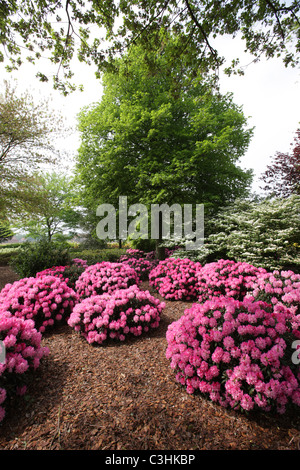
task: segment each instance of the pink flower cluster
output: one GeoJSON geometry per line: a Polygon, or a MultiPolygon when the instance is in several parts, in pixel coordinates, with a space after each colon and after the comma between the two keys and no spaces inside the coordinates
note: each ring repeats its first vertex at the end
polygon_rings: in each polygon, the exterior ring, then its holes
{"type": "MultiPolygon", "coordinates": [[[[126,254],[121,256],[120,259],[121,262],[130,258],[138,258],[136,259],[144,258],[150,260],[154,260],[156,256],[156,252],[154,251],[146,252],[142,250],[130,248],[126,250],[126,254]]],[[[165,253],[165,258],[167,258],[171,257],[174,252],[179,247],[177,247],[170,249],[171,248],[166,248],[164,249],[165,253]]]]}
{"type": "Polygon", "coordinates": [[[161,312],[164,307],[164,303],[150,295],[149,291],[143,291],[139,289],[137,285],[133,285],[126,289],[115,290],[109,294],[93,295],[83,300],[75,306],[71,315],[68,321],[69,325],[82,334],[85,339],[90,343],[102,344],[107,339],[116,339],[123,342],[128,334],[139,336],[141,334],[159,326],[161,312]]]}
{"type": "Polygon", "coordinates": [[[89,267],[88,266],[87,261],[80,258],[74,258],[71,260],[71,264],[72,264],[85,268],[89,267]]]}
{"type": "Polygon", "coordinates": [[[245,411],[260,409],[267,411],[273,409],[280,413],[284,413],[288,404],[300,405],[300,369],[292,361],[291,339],[300,337],[300,319],[287,308],[279,304],[272,306],[264,302],[246,298],[242,301],[224,297],[215,297],[202,303],[196,303],[186,310],[180,319],[169,325],[166,336],[168,345],[165,356],[170,360],[171,367],[176,373],[176,380],[185,387],[188,393],[200,392],[222,406],[245,411]]]}
{"type": "Polygon", "coordinates": [[[280,271],[276,270],[272,272],[260,275],[252,284],[252,288],[246,295],[256,300],[263,300],[271,304],[281,303],[291,309],[296,314],[300,314],[300,274],[296,274],[292,271],[280,271]]]}
{"type": "Polygon", "coordinates": [[[63,274],[66,269],[66,266],[53,266],[53,267],[45,269],[41,271],[36,273],[36,277],[52,276],[56,276],[62,279],[64,279],[64,278],[63,274]]]}
{"type": "Polygon", "coordinates": [[[188,258],[184,259],[179,259],[169,258],[159,262],[157,266],[149,273],[149,283],[160,295],[166,299],[175,300],[189,300],[196,299],[198,294],[197,291],[197,273],[201,267],[200,263],[192,261],[188,258]]]}
{"type": "Polygon", "coordinates": [[[71,264],[66,266],[54,266],[41,271],[36,274],[36,277],[41,277],[49,275],[58,277],[62,280],[65,280],[69,287],[73,289],[75,288],[75,283],[77,279],[78,279],[80,275],[88,266],[86,261],[78,258],[71,259],[71,264]]]}
{"type": "Polygon", "coordinates": [[[128,288],[132,285],[139,285],[139,279],[135,269],[126,264],[116,262],[116,263],[103,261],[90,266],[83,272],[75,283],[75,287],[80,299],[86,298],[92,295],[100,295],[105,293],[110,294],[115,290],[128,288]]]}
{"type": "Polygon", "coordinates": [[[77,300],[77,295],[74,290],[69,287],[66,282],[55,276],[43,276],[34,278],[35,277],[24,278],[11,284],[7,284],[0,293],[0,316],[2,311],[9,311],[13,316],[26,319],[32,319],[37,330],[42,333],[49,327],[58,322],[65,321],[69,316],[77,300]]]}
{"type": "Polygon", "coordinates": [[[121,262],[127,260],[131,258],[135,258],[139,259],[140,258],[144,258],[145,254],[146,253],[142,250],[130,248],[126,250],[126,254],[121,256],[120,259],[121,262]]]}
{"type": "Polygon", "coordinates": [[[148,279],[150,271],[151,271],[156,264],[155,260],[151,261],[145,258],[138,258],[132,257],[134,258],[128,258],[121,262],[125,264],[126,264],[133,268],[136,272],[138,276],[140,281],[143,281],[148,279]]]}
{"type": "Polygon", "coordinates": [[[225,296],[234,298],[238,300],[242,300],[248,291],[252,289],[252,284],[259,277],[268,272],[263,268],[257,268],[245,262],[237,262],[230,260],[221,259],[221,260],[204,265],[197,273],[198,285],[198,298],[199,302],[203,302],[215,296],[225,296]]]}
{"type": "Polygon", "coordinates": [[[33,321],[13,316],[9,311],[1,311],[0,316],[0,339],[5,349],[5,361],[0,362],[0,423],[5,415],[5,409],[3,404],[6,398],[14,393],[23,392],[27,389],[22,383],[24,374],[29,370],[35,370],[40,364],[41,359],[49,353],[48,348],[41,346],[42,335],[36,329],[33,321]],[[23,385],[21,390],[19,385],[23,385]]]}

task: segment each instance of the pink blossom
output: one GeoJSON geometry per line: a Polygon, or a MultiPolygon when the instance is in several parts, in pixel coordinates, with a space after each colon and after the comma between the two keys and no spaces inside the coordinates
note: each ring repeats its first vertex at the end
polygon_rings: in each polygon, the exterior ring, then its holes
{"type": "Polygon", "coordinates": [[[289,367],[285,363],[285,352],[287,348],[287,338],[291,338],[300,328],[300,318],[296,318],[287,307],[271,304],[246,297],[241,301],[228,297],[220,296],[211,298],[203,303],[195,303],[184,312],[183,316],[169,326],[166,334],[167,344],[166,356],[170,361],[177,380],[186,387],[189,394],[199,391],[222,406],[230,406],[246,412],[259,408],[268,411],[273,409],[280,413],[284,412],[289,403],[300,403],[300,375],[291,360],[289,367]],[[220,385],[216,391],[212,389],[214,383],[220,385]],[[185,371],[184,375],[180,374],[180,370],[185,371]],[[211,323],[212,318],[217,321],[211,323]]]}
{"type": "MultiPolygon", "coordinates": [[[[6,350],[5,363],[0,366],[0,404],[3,405],[9,391],[10,396],[13,389],[11,386],[15,381],[23,386],[21,381],[24,374],[31,369],[36,369],[39,365],[41,359],[49,354],[49,350],[41,345],[42,335],[36,329],[33,321],[21,317],[15,316],[9,311],[2,309],[0,313],[0,340],[5,344],[6,350]]],[[[2,405],[0,408],[0,421],[5,417],[5,410],[2,405]]]]}
{"type": "Polygon", "coordinates": [[[75,289],[80,299],[80,300],[93,295],[110,294],[115,290],[126,289],[133,285],[139,285],[140,282],[136,271],[128,265],[121,263],[101,262],[90,266],[81,274],[75,284],[75,289]]]}
{"type": "Polygon", "coordinates": [[[165,305],[164,303],[150,295],[149,291],[143,291],[139,289],[137,285],[133,285],[126,289],[115,289],[110,294],[92,295],[84,299],[75,306],[69,319],[68,324],[82,335],[90,343],[97,343],[101,344],[108,338],[124,341],[128,333],[138,337],[143,331],[147,331],[151,328],[158,328],[160,321],[160,315],[165,305]]]}
{"type": "Polygon", "coordinates": [[[170,258],[160,261],[156,267],[150,271],[149,278],[149,283],[163,298],[171,300],[195,300],[197,296],[197,283],[196,272],[200,269],[201,265],[188,259],[181,259],[170,258]]]}
{"type": "Polygon", "coordinates": [[[44,332],[48,326],[54,325],[54,319],[59,320],[67,319],[78,299],[77,294],[67,285],[65,281],[55,276],[45,275],[41,275],[37,277],[24,278],[11,284],[6,285],[0,293],[0,313],[4,311],[8,311],[14,316],[21,318],[34,320],[35,327],[41,332],[44,332]],[[55,317],[59,312],[61,317],[55,317]]]}

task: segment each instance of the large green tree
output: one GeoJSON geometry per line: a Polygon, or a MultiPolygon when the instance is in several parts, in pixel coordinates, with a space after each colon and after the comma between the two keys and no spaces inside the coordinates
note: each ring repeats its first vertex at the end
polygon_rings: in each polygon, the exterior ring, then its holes
{"type": "Polygon", "coordinates": [[[215,209],[246,193],[251,182],[252,173],[239,167],[239,159],[247,149],[252,132],[241,109],[233,103],[231,94],[221,96],[199,73],[195,73],[183,56],[174,63],[171,54],[180,44],[180,38],[167,39],[164,35],[159,53],[146,51],[142,46],[134,46],[128,55],[118,61],[118,73],[106,73],[103,78],[104,92],[101,101],[82,110],[79,116],[79,129],[81,133],[81,144],[78,154],[77,170],[80,181],[83,185],[83,199],[88,207],[95,212],[98,204],[105,203],[118,204],[119,195],[127,196],[128,203],[159,204],[203,204],[215,209]]]}
{"type": "MultiPolygon", "coordinates": [[[[97,70],[102,71],[111,65],[111,58],[123,53],[132,45],[139,42],[153,47],[153,43],[148,43],[148,39],[154,37],[162,30],[180,35],[182,48],[177,53],[188,53],[192,49],[198,51],[196,67],[203,66],[215,71],[223,61],[215,45],[214,37],[226,35],[233,38],[238,34],[243,38],[246,50],[252,54],[257,61],[262,56],[268,57],[281,56],[285,65],[296,66],[299,62],[300,36],[300,22],[299,17],[300,5],[298,0],[261,0],[257,1],[245,0],[157,0],[104,1],[100,0],[75,1],[71,0],[35,0],[0,1],[0,44],[4,47],[0,53],[0,60],[7,61],[8,70],[17,69],[25,59],[35,64],[40,58],[49,58],[56,66],[56,72],[53,77],[55,87],[67,93],[73,86],[70,80],[72,76],[71,60],[76,52],[80,61],[96,64],[97,70]]],[[[39,76],[42,81],[46,81],[50,78],[40,62],[39,76]]],[[[237,69],[238,59],[229,70],[237,69]]]]}

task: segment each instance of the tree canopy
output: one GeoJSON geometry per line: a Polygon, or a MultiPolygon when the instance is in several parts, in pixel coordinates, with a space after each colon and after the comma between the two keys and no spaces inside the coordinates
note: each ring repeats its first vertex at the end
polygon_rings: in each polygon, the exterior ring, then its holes
{"type": "Polygon", "coordinates": [[[79,180],[83,186],[83,200],[95,213],[98,203],[118,204],[119,195],[127,196],[129,204],[137,203],[150,204],[189,204],[203,203],[212,208],[219,207],[246,193],[251,182],[252,173],[239,167],[239,159],[247,149],[253,131],[247,128],[247,121],[241,109],[233,103],[231,93],[224,96],[214,90],[210,83],[198,73],[191,74],[189,62],[183,59],[172,62],[172,52],[178,43],[178,38],[172,38],[162,43],[160,53],[145,51],[142,46],[134,46],[128,55],[118,60],[118,73],[105,72],[103,79],[104,91],[101,101],[82,110],[79,116],[79,129],[81,133],[81,145],[78,152],[77,171],[79,180]]]}
{"type": "Polygon", "coordinates": [[[59,113],[51,111],[48,100],[35,101],[29,92],[18,94],[16,87],[5,81],[4,91],[0,96],[0,177],[1,181],[0,190],[0,212],[7,210],[20,212],[21,205],[34,203],[30,189],[32,174],[45,164],[52,165],[56,160],[58,154],[53,141],[64,132],[62,120],[59,113]]]}
{"type": "Polygon", "coordinates": [[[14,234],[10,228],[9,223],[7,219],[0,215],[0,243],[2,243],[4,241],[8,240],[13,237],[14,234]]]}
{"type": "Polygon", "coordinates": [[[72,234],[78,229],[81,219],[81,215],[80,210],[76,208],[73,202],[76,191],[71,177],[55,172],[40,174],[34,174],[31,183],[30,190],[35,202],[35,206],[34,211],[30,210],[26,213],[22,213],[14,220],[17,227],[21,228],[23,232],[27,232],[30,237],[35,238],[45,237],[49,241],[57,235],[65,235],[72,234]]]}
{"type": "MultiPolygon", "coordinates": [[[[181,49],[175,52],[188,55],[191,50],[197,51],[197,59],[193,66],[215,71],[223,61],[215,45],[214,38],[226,35],[233,38],[238,34],[243,38],[246,50],[257,60],[262,56],[269,58],[280,56],[286,66],[296,66],[299,62],[300,38],[299,0],[265,0],[256,1],[246,0],[201,0],[131,0],[125,1],[103,0],[61,0],[53,2],[53,0],[13,0],[9,2],[0,1],[0,43],[3,48],[0,54],[0,60],[5,61],[9,70],[18,69],[24,60],[35,63],[41,58],[47,58],[57,66],[54,76],[54,87],[61,89],[63,93],[67,93],[74,88],[70,81],[73,72],[70,64],[75,53],[80,61],[96,64],[97,73],[110,68],[112,64],[112,59],[128,51],[132,45],[140,43],[147,47],[148,39],[155,37],[162,31],[179,35],[181,42],[181,49]]],[[[43,81],[49,80],[48,73],[44,71],[40,63],[39,78],[43,81]]],[[[230,73],[239,69],[238,57],[227,70],[230,73]]]]}

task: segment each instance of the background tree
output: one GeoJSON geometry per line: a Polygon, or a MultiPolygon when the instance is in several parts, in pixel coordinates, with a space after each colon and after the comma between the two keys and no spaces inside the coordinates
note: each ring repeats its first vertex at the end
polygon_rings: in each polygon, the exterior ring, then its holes
{"type": "Polygon", "coordinates": [[[287,197],[292,194],[296,194],[300,195],[300,129],[298,129],[294,141],[294,146],[291,153],[277,152],[273,159],[273,163],[267,167],[261,178],[265,185],[262,189],[268,193],[277,197],[287,197]]]}
{"type": "Polygon", "coordinates": [[[4,91],[0,96],[0,177],[1,181],[0,190],[0,214],[7,210],[20,212],[20,206],[34,203],[30,192],[31,177],[34,172],[55,163],[58,156],[58,152],[55,147],[55,139],[63,134],[63,123],[59,114],[50,109],[48,99],[35,103],[29,92],[18,95],[15,87],[4,81],[4,91]]]}
{"type": "Polygon", "coordinates": [[[233,103],[231,94],[223,96],[212,90],[210,83],[192,71],[190,65],[183,57],[175,62],[172,61],[172,51],[180,45],[180,39],[163,37],[160,53],[146,51],[140,46],[132,47],[130,53],[118,62],[118,73],[106,73],[103,78],[104,92],[101,102],[85,109],[79,114],[79,129],[81,133],[81,144],[78,154],[77,171],[79,180],[83,186],[83,200],[94,214],[98,204],[107,202],[117,206],[119,196],[126,195],[129,203],[157,204],[171,204],[204,203],[213,210],[248,192],[252,177],[251,172],[242,170],[238,165],[238,161],[247,148],[253,131],[246,128],[246,119],[240,108],[233,103]]]}
{"type": "Polygon", "coordinates": [[[30,211],[26,214],[22,213],[16,225],[33,238],[45,238],[50,242],[53,238],[60,234],[66,236],[75,234],[80,225],[81,217],[80,209],[73,205],[73,199],[76,195],[72,178],[53,172],[52,173],[36,174],[32,180],[31,191],[35,201],[35,212],[30,211]]]}
{"type": "MultiPolygon", "coordinates": [[[[296,66],[299,62],[300,36],[299,4],[297,0],[286,1],[280,0],[262,0],[254,2],[250,0],[220,0],[216,1],[178,0],[141,0],[115,1],[89,0],[85,2],[69,0],[52,2],[52,0],[16,0],[8,2],[0,1],[0,42],[3,47],[0,60],[8,60],[7,70],[18,69],[25,59],[35,64],[42,56],[58,66],[53,76],[55,88],[59,88],[64,94],[75,88],[70,81],[72,76],[71,61],[76,52],[80,61],[96,64],[96,71],[107,70],[112,64],[111,59],[124,53],[134,44],[154,45],[147,40],[156,36],[162,31],[180,35],[182,48],[175,53],[188,54],[190,50],[198,51],[195,69],[203,67],[214,72],[223,61],[213,43],[216,36],[228,35],[234,38],[239,32],[245,43],[245,49],[253,55],[256,61],[262,56],[269,57],[281,56],[285,65],[296,66]]],[[[49,77],[42,68],[37,74],[42,81],[48,81],[49,77]]],[[[238,57],[228,69],[229,73],[238,68],[238,57]]]]}

